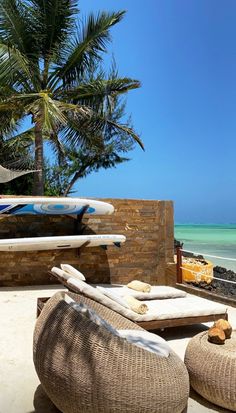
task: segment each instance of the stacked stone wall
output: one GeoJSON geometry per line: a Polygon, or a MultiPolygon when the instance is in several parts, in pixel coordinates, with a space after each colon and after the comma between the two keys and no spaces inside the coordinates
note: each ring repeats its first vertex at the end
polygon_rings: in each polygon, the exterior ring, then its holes
{"type": "MultiPolygon", "coordinates": [[[[83,234],[124,234],[127,238],[126,243],[119,248],[110,246],[106,251],[100,247],[85,248],[80,251],[72,249],[24,252],[0,252],[0,285],[5,286],[51,284],[56,282],[47,272],[54,266],[58,266],[62,263],[69,263],[82,271],[91,283],[126,283],[133,279],[138,279],[155,284],[173,284],[173,276],[168,283],[167,273],[170,263],[173,263],[174,228],[173,219],[173,205],[171,201],[160,201],[117,199],[103,199],[114,205],[115,211],[114,215],[100,216],[84,216],[83,220],[84,228],[83,234]]],[[[1,216],[0,223],[0,238],[4,238],[69,235],[75,234],[75,218],[67,216],[22,215],[24,216],[1,216]]]]}

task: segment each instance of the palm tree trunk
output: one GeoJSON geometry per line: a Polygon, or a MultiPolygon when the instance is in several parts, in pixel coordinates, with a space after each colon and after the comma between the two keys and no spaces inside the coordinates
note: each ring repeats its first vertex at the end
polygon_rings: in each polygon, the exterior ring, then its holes
{"type": "Polygon", "coordinates": [[[75,183],[79,178],[80,176],[80,172],[79,172],[75,173],[75,174],[67,186],[63,194],[63,196],[67,196],[70,190],[75,183]]]}
{"type": "Polygon", "coordinates": [[[68,184],[63,194],[63,196],[67,196],[69,192],[78,179],[84,176],[84,173],[89,166],[90,166],[91,162],[87,162],[89,163],[84,164],[74,175],[71,180],[68,184]]]}
{"type": "Polygon", "coordinates": [[[35,125],[35,169],[40,170],[34,174],[34,178],[33,195],[39,196],[44,194],[44,186],[43,165],[43,141],[42,130],[41,126],[39,122],[36,122],[35,125]]]}

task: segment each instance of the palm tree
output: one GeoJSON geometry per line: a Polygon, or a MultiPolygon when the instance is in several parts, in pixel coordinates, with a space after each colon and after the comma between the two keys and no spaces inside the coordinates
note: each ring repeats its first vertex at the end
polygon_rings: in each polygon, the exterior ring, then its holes
{"type": "Polygon", "coordinates": [[[44,190],[43,165],[44,158],[43,149],[45,140],[51,143],[59,159],[63,159],[63,145],[68,144],[75,148],[82,145],[92,143],[102,145],[104,136],[108,129],[125,134],[133,139],[143,148],[143,144],[137,134],[128,125],[114,122],[109,115],[112,111],[114,98],[140,86],[139,81],[124,77],[114,77],[107,79],[101,69],[101,65],[103,53],[107,52],[107,45],[110,40],[110,28],[120,22],[124,15],[124,11],[108,13],[103,11],[96,16],[92,14],[85,20],[78,23],[77,0],[1,0],[0,7],[0,130],[4,136],[5,140],[15,143],[21,140],[34,143],[35,169],[40,170],[35,176],[34,195],[42,195],[44,190]],[[22,121],[30,116],[32,124],[28,130],[21,132],[22,121]],[[96,76],[90,76],[96,66],[100,69],[96,71],[96,76]]]}

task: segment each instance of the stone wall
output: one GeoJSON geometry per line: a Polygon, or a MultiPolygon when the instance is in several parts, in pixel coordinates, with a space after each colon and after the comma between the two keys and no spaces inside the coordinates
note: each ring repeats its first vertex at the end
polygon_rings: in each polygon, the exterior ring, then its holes
{"type": "MultiPolygon", "coordinates": [[[[72,264],[85,274],[86,278],[93,283],[103,282],[120,283],[126,283],[133,279],[138,279],[155,284],[169,284],[166,276],[170,263],[173,263],[174,228],[173,217],[173,205],[171,201],[130,200],[125,199],[104,199],[104,201],[111,202],[115,208],[115,214],[108,216],[85,216],[83,220],[85,226],[83,234],[104,234],[109,233],[126,235],[127,241],[120,248],[110,247],[106,250],[99,247],[85,248],[80,251],[73,249],[26,252],[0,252],[0,286],[44,284],[55,283],[55,279],[49,276],[48,271],[53,266],[58,266],[62,262],[72,264]]],[[[55,216],[26,215],[22,216],[0,216],[0,238],[30,237],[41,236],[73,235],[75,230],[75,221],[73,217],[65,216],[55,216]]]]}

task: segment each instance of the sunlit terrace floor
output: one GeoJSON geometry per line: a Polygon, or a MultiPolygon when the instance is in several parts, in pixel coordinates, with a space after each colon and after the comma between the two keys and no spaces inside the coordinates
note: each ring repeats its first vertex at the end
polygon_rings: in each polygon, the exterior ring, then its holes
{"type": "MultiPolygon", "coordinates": [[[[37,297],[50,296],[55,292],[64,288],[59,286],[36,286],[38,287],[6,288],[0,288],[0,385],[0,413],[58,413],[58,410],[51,404],[42,391],[34,367],[32,357],[32,338],[36,315],[36,303],[37,297]]],[[[161,335],[166,338],[173,350],[183,359],[187,343],[191,337],[207,328],[208,324],[200,324],[190,327],[181,327],[164,330],[161,335]]],[[[187,412],[191,413],[208,412],[228,412],[228,410],[222,409],[209,403],[193,392],[191,392],[187,412]]],[[[235,330],[236,328],[236,308],[229,307],[229,320],[235,330]]]]}

